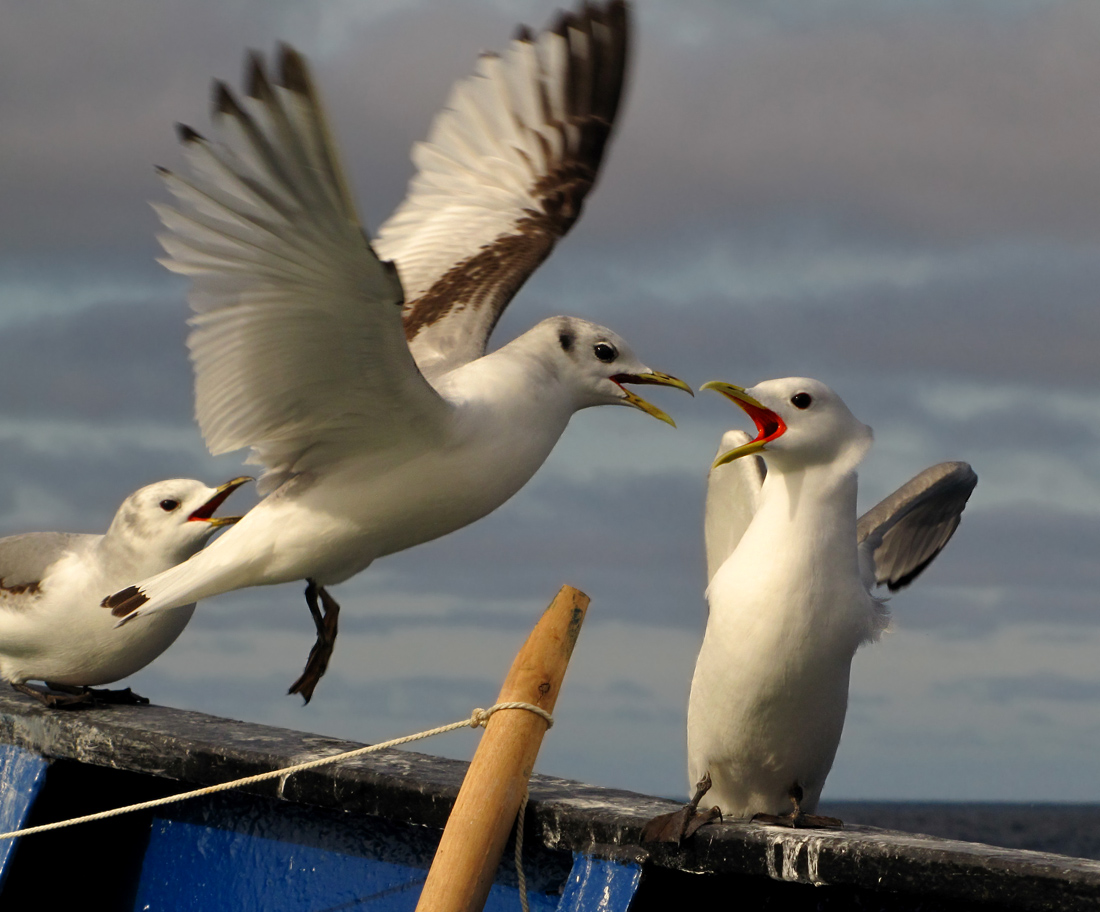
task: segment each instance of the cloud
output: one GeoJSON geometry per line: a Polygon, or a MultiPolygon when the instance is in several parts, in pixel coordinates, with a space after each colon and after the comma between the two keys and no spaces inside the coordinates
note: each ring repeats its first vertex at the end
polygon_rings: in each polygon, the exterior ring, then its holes
{"type": "MultiPolygon", "coordinates": [[[[989,760],[1035,730],[1014,705],[996,705],[998,735],[967,741],[968,726],[998,692],[1063,694],[1078,712],[1089,704],[1083,644],[1095,631],[1100,485],[1095,359],[1100,122],[1095,5],[1079,0],[989,2],[640,3],[632,87],[606,169],[580,223],[508,311],[494,341],[505,342],[549,314],[571,312],[612,325],[650,365],[693,381],[811,375],[830,382],[878,436],[861,476],[861,502],[867,507],[931,461],[966,458],[982,478],[956,538],[916,584],[893,601],[897,632],[869,654],[914,642],[908,678],[886,657],[857,696],[878,695],[903,681],[914,703],[854,701],[861,728],[845,788],[889,793],[900,779],[927,795],[965,787],[995,797],[989,760]],[[972,674],[957,698],[922,692],[920,683],[947,673],[943,655],[972,674]]],[[[516,21],[545,22],[557,2],[321,2],[308,8],[246,0],[167,6],[124,0],[81,6],[46,0],[13,8],[0,35],[2,200],[0,232],[0,534],[42,528],[102,530],[125,494],[158,477],[226,478],[240,470],[241,453],[211,460],[193,423],[183,282],[155,266],[157,223],[145,200],[165,198],[151,165],[179,165],[172,121],[206,128],[210,79],[238,80],[245,51],[288,39],[311,57],[367,221],[375,228],[405,192],[409,150],[481,48],[502,48],[516,21]]],[[[704,617],[701,529],[704,472],[722,430],[745,422],[719,398],[656,392],[652,396],[678,418],[678,433],[622,408],[579,414],[542,473],[508,505],[466,530],[381,561],[334,592],[346,607],[345,644],[337,650],[324,724],[337,734],[361,711],[365,669],[386,671],[363,692],[401,714],[451,682],[463,701],[489,680],[562,581],[589,590],[599,655],[572,672],[585,701],[576,738],[559,741],[564,772],[676,793],[681,790],[682,703],[704,617]]],[[[183,642],[160,661],[173,703],[302,727],[317,717],[275,704],[303,661],[313,633],[298,583],[225,595],[202,605],[183,642]]],[[[1094,756],[1097,740],[1079,727],[1061,731],[1066,758],[1094,756]]],[[[1034,794],[1050,794],[1039,751],[1019,767],[1034,794]]],[[[392,735],[392,714],[360,736],[392,735]]]]}
{"type": "Polygon", "coordinates": [[[1015,15],[998,15],[970,4],[924,6],[855,4],[851,15],[824,15],[810,25],[785,26],[758,5],[741,5],[716,14],[713,5],[676,9],[680,28],[646,30],[645,8],[631,104],[606,192],[625,208],[633,231],[645,234],[682,218],[757,223],[816,213],[864,234],[952,241],[989,235],[1095,237],[1098,225],[1095,168],[1100,113],[1094,87],[1100,74],[1090,43],[1097,12],[1087,1],[1019,6],[1015,15]]]}
{"type": "MultiPolygon", "coordinates": [[[[675,14],[642,3],[628,106],[601,185],[577,231],[582,238],[611,237],[626,245],[660,236],[666,244],[707,225],[738,225],[782,242],[794,224],[816,224],[821,235],[859,237],[862,243],[955,244],[996,237],[1096,239],[1097,221],[1098,64],[1089,43],[1096,17],[1091,3],[1014,4],[1013,14],[997,14],[984,5],[853,4],[807,20],[767,5],[678,4],[675,14]]],[[[155,220],[143,201],[161,196],[151,165],[179,162],[170,127],[176,119],[204,128],[210,79],[237,81],[245,48],[271,49],[279,38],[296,44],[312,57],[370,224],[376,225],[404,194],[410,144],[423,136],[454,80],[470,72],[478,49],[504,47],[516,18],[539,24],[552,16],[552,3],[509,8],[471,1],[442,7],[400,2],[362,10],[342,3],[323,4],[310,16],[280,4],[199,2],[176,8],[119,0],[85,9],[49,0],[14,12],[0,41],[0,80],[13,88],[0,103],[6,215],[0,234],[5,260],[44,269],[59,244],[89,271],[108,261],[153,276],[155,220]]]]}
{"type": "Polygon", "coordinates": [[[105,419],[150,420],[162,424],[190,425],[193,406],[192,378],[185,345],[187,312],[181,300],[98,305],[74,314],[51,314],[5,326],[0,339],[0,389],[6,390],[0,401],[0,416],[27,418],[48,415],[54,420],[101,421],[105,419]]]}
{"type": "Polygon", "coordinates": [[[1044,702],[1095,703],[1100,697],[1100,680],[1086,680],[1054,673],[1040,673],[1029,675],[964,679],[934,686],[937,692],[957,697],[961,693],[968,693],[973,699],[997,703],[1044,702]]]}

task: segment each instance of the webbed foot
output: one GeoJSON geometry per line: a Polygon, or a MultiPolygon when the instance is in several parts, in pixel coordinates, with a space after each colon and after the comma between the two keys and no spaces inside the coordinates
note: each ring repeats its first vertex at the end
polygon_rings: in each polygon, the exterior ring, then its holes
{"type": "Polygon", "coordinates": [[[88,706],[92,704],[92,698],[90,694],[82,691],[75,693],[52,693],[33,687],[24,683],[11,683],[11,687],[18,692],[34,698],[47,707],[61,709],[76,706],[88,706]]]}
{"type": "MultiPolygon", "coordinates": [[[[150,699],[133,692],[131,688],[116,689],[118,690],[86,688],[86,692],[91,696],[93,703],[100,704],[127,705],[149,705],[150,699]]],[[[55,687],[51,683],[50,687],[55,687]]]]}
{"type": "Polygon", "coordinates": [[[792,811],[785,815],[776,815],[761,813],[754,815],[750,820],[761,824],[794,828],[843,828],[843,821],[839,818],[803,813],[800,808],[804,793],[801,787],[796,783],[791,788],[789,796],[793,806],[792,811]]]}
{"type": "Polygon", "coordinates": [[[338,630],[339,605],[322,586],[318,586],[313,580],[308,580],[305,596],[316,627],[317,637],[308,657],[304,671],[288,690],[288,694],[300,694],[306,703],[310,702],[314,691],[321,678],[325,673],[332,655],[338,630]],[[323,615],[318,603],[318,595],[324,608],[323,615]]]}
{"type": "Polygon", "coordinates": [[[712,781],[708,771],[697,784],[695,794],[691,800],[677,811],[655,817],[648,821],[643,828],[640,842],[666,842],[678,845],[691,838],[699,828],[711,822],[723,819],[719,807],[712,807],[700,813],[698,805],[702,798],[711,787],[712,781]]]}
{"type": "Polygon", "coordinates": [[[149,699],[135,693],[129,688],[115,690],[94,688],[61,684],[45,681],[46,691],[23,684],[12,684],[13,689],[32,697],[52,708],[64,708],[74,706],[107,705],[149,705],[149,699]]]}

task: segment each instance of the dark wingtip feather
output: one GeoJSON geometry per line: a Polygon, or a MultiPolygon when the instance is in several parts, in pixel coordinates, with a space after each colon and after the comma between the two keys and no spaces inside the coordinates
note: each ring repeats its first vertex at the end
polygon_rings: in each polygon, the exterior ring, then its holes
{"type": "Polygon", "coordinates": [[[122,618],[131,614],[144,604],[149,601],[148,597],[139,589],[135,586],[130,586],[104,599],[101,605],[110,609],[114,617],[122,618]]]}
{"type": "Polygon", "coordinates": [[[513,38],[514,41],[530,43],[533,39],[532,33],[528,26],[521,24],[517,28],[513,38]]]}
{"type": "Polygon", "coordinates": [[[239,116],[244,113],[229,87],[222,80],[216,80],[213,85],[212,102],[213,116],[224,115],[239,116]]]}
{"type": "Polygon", "coordinates": [[[279,48],[280,85],[288,90],[305,95],[311,94],[311,82],[308,67],[304,57],[290,45],[282,43],[279,48]]]}
{"type": "Polygon", "coordinates": [[[202,135],[188,125],[181,123],[176,123],[175,127],[178,139],[181,143],[185,144],[202,141],[203,139],[202,135]]]}
{"type": "Polygon", "coordinates": [[[259,99],[270,94],[262,56],[258,51],[249,50],[246,57],[245,90],[248,97],[259,99]]]}

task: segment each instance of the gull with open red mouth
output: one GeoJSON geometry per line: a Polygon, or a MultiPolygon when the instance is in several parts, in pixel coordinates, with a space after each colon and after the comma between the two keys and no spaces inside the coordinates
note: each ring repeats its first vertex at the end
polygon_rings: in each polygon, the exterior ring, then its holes
{"type": "Polygon", "coordinates": [[[96,701],[149,702],[128,691],[91,691],[90,687],[113,683],[138,671],[166,650],[178,637],[193,615],[194,603],[131,629],[116,630],[116,619],[100,604],[103,593],[177,565],[199,551],[218,530],[238,522],[240,516],[213,516],[228,496],[252,478],[238,477],[214,489],[192,479],[166,480],[141,488],[123,501],[105,535],[37,531],[0,539],[0,679],[53,707],[96,701]],[[46,682],[55,693],[44,692],[25,683],[32,680],[46,682]]]}
{"type": "Polygon", "coordinates": [[[626,64],[629,25],[626,5],[616,0],[603,5],[587,4],[535,37],[523,30],[504,55],[483,55],[475,75],[459,83],[426,142],[413,149],[417,172],[405,200],[371,241],[362,226],[304,58],[283,46],[274,77],[256,55],[250,59],[245,99],[216,83],[214,124],[225,144],[214,144],[187,127],[180,132],[191,175],[163,174],[181,208],[156,207],[169,232],[161,238],[168,268],[190,276],[197,419],[214,454],[251,446],[252,460],[264,466],[261,503],[213,546],[182,565],[109,596],[104,602],[123,623],[241,587],[303,580],[318,636],[303,675],[290,688],[308,701],[332,655],[339,607],[326,590],[383,557],[454,531],[492,512],[521,488],[544,462],[576,410],[602,405],[627,405],[671,423],[666,413],[622,385],[653,384],[689,391],[682,381],[646,367],[617,333],[576,317],[552,317],[496,351],[487,352],[489,336],[512,297],[574,223],[596,178],[618,111],[626,64]]]}
{"type": "Polygon", "coordinates": [[[734,402],[754,420],[756,437],[734,430],[725,435],[710,472],[706,510],[709,620],[692,681],[687,724],[689,782],[710,788],[682,812],[652,822],[652,838],[680,839],[711,816],[696,814],[696,807],[717,806],[726,817],[748,817],[789,826],[840,825],[840,821],[813,815],[839,743],[846,712],[851,661],[860,644],[877,640],[889,620],[884,603],[871,592],[877,584],[895,590],[909,584],[949,541],[978,478],[966,462],[943,463],[925,470],[857,521],[857,467],[872,444],[872,433],[825,383],[803,377],[766,381],[750,389],[722,382],[704,384],[734,402]]]}

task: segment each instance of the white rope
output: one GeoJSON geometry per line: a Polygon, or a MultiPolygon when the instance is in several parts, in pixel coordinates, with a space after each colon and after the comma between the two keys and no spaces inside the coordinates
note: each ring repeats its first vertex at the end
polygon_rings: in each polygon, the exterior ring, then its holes
{"type": "MultiPolygon", "coordinates": [[[[284,768],[259,774],[166,797],[70,819],[0,834],[0,841],[26,836],[157,807],[252,784],[335,763],[467,727],[475,728],[484,727],[495,712],[507,709],[521,709],[540,715],[551,728],[554,721],[550,713],[537,705],[516,701],[496,704],[486,709],[475,708],[469,718],[415,734],[305,762],[284,768]]],[[[526,796],[521,811],[526,803],[526,796]]]]}
{"type": "Polygon", "coordinates": [[[525,788],[517,814],[514,861],[516,869],[519,895],[522,912],[529,912],[529,906],[525,873],[522,862],[523,831],[524,827],[525,812],[529,797],[529,790],[525,788]]]}

